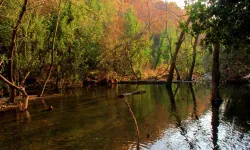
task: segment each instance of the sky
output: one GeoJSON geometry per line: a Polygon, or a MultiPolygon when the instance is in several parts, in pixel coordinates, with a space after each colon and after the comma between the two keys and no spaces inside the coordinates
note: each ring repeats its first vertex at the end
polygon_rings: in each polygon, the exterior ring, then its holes
{"type": "Polygon", "coordinates": [[[171,2],[175,2],[179,7],[183,8],[185,5],[184,0],[161,0],[164,1],[168,2],[166,1],[171,2]]]}

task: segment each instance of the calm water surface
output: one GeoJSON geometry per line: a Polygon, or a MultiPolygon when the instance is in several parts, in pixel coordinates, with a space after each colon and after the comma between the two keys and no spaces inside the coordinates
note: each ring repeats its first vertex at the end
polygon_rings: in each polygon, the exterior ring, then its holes
{"type": "Polygon", "coordinates": [[[135,149],[136,145],[136,133],[132,119],[123,98],[117,98],[118,93],[131,92],[140,89],[144,89],[148,92],[144,94],[130,96],[126,98],[130,104],[133,111],[137,119],[140,131],[140,148],[145,149],[160,150],[175,149],[202,149],[206,150],[213,149],[230,149],[245,150],[250,149],[250,98],[249,89],[241,87],[230,87],[222,88],[221,93],[224,100],[223,104],[218,108],[212,108],[210,104],[210,89],[209,85],[203,84],[195,84],[191,85],[185,84],[174,84],[171,89],[167,89],[165,85],[120,85],[113,87],[91,87],[73,91],[65,92],[66,96],[30,102],[29,108],[29,112],[21,114],[15,112],[0,112],[0,149],[9,149],[13,150],[18,149],[31,150],[40,149],[81,149],[92,150],[104,149],[108,150],[135,149]],[[54,106],[54,111],[48,112],[42,111],[47,106],[54,106]]]}

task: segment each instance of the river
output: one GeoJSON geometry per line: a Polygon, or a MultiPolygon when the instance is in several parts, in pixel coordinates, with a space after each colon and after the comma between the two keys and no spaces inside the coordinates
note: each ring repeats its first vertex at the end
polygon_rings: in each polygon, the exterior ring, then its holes
{"type": "Polygon", "coordinates": [[[206,150],[215,149],[230,149],[245,150],[250,149],[250,98],[249,89],[242,87],[221,87],[221,95],[224,101],[219,108],[212,107],[210,103],[210,84],[174,84],[171,89],[167,89],[165,85],[131,85],[125,84],[109,87],[88,87],[64,92],[64,96],[50,98],[43,100],[30,101],[28,112],[24,113],[19,113],[15,111],[4,112],[0,112],[0,149],[21,149],[25,150],[48,149],[78,149],[95,150],[102,149],[109,150],[136,149],[136,133],[133,119],[130,114],[127,106],[124,102],[124,99],[128,101],[132,109],[137,120],[140,132],[140,149],[162,150],[171,149],[175,150],[202,149],[206,150]],[[125,98],[118,98],[117,95],[126,92],[130,92],[141,89],[146,90],[146,94],[136,95],[132,95],[125,98]],[[48,106],[54,106],[54,111],[42,111],[48,106]]]}

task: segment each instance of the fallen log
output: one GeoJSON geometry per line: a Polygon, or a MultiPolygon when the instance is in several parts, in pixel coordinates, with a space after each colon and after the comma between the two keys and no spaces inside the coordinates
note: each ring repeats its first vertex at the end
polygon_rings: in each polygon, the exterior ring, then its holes
{"type": "Polygon", "coordinates": [[[121,98],[131,95],[141,94],[146,93],[146,90],[139,90],[129,93],[127,93],[119,94],[118,97],[121,98]]]}
{"type": "MultiPolygon", "coordinates": [[[[133,80],[129,81],[119,81],[118,84],[167,84],[167,81],[165,80],[133,80]]],[[[175,80],[177,81],[172,81],[172,83],[195,83],[200,81],[189,81],[175,80]]]]}

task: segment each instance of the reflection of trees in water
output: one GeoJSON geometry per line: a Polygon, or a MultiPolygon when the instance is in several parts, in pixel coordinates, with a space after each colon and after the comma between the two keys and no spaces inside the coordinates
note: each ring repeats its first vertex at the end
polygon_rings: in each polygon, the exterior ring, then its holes
{"type": "Polygon", "coordinates": [[[197,104],[194,91],[192,83],[188,84],[190,92],[191,92],[193,103],[193,110],[192,117],[196,120],[200,119],[199,118],[197,112],[197,104]]]}
{"type": "Polygon", "coordinates": [[[1,126],[0,137],[0,145],[1,149],[7,149],[5,148],[12,149],[16,149],[22,147],[22,142],[25,141],[22,135],[24,132],[28,127],[29,123],[27,123],[31,121],[31,116],[29,112],[30,111],[20,112],[21,111],[14,109],[16,110],[12,110],[5,112],[3,112],[1,117],[3,117],[6,119],[11,118],[9,121],[8,119],[6,123],[3,123],[6,125],[1,126]],[[11,117],[9,115],[13,116],[11,117]],[[21,127],[20,125],[21,123],[21,127]]]}
{"type": "MultiPolygon", "coordinates": [[[[177,105],[176,107],[176,102],[175,98],[176,94],[177,93],[179,88],[177,87],[174,93],[171,87],[167,88],[167,90],[170,102],[171,102],[171,111],[176,119],[176,125],[180,130],[180,134],[182,135],[189,146],[190,149],[194,149],[197,145],[200,149],[199,145],[195,144],[197,143],[196,134],[198,134],[197,132],[201,132],[202,136],[207,135],[205,129],[202,128],[201,122],[199,119],[197,108],[197,103],[194,90],[192,84],[188,84],[188,89],[191,95],[193,104],[192,118],[195,120],[195,123],[197,126],[196,132],[193,133],[194,135],[194,140],[192,140],[189,138],[187,128],[182,124],[182,120],[179,114],[181,110],[178,110],[177,105]]],[[[214,146],[214,149],[218,149],[219,147],[217,146],[218,140],[218,136],[219,116],[219,104],[217,107],[213,106],[212,109],[212,119],[211,123],[212,129],[212,142],[214,146]]],[[[182,94],[184,94],[183,91],[182,94]]]]}
{"type": "MultiPolygon", "coordinates": [[[[207,131],[203,129],[202,124],[201,126],[201,121],[199,119],[197,107],[197,103],[194,90],[193,85],[194,84],[190,83],[188,84],[189,90],[191,93],[193,103],[193,107],[192,118],[197,121],[195,121],[195,122],[197,126],[197,129],[195,133],[194,134],[195,142],[197,142],[196,135],[199,133],[197,132],[201,132],[202,135],[207,135],[206,131],[207,133],[207,131]]],[[[200,148],[198,145],[197,146],[200,148]]]]}
{"type": "MultiPolygon", "coordinates": [[[[175,117],[176,119],[176,123],[177,127],[181,128],[180,129],[180,133],[185,139],[185,140],[189,145],[190,149],[193,149],[194,147],[193,143],[189,141],[187,134],[187,131],[185,127],[183,125],[182,127],[181,121],[182,121],[180,117],[176,106],[175,99],[175,95],[174,95],[172,90],[172,86],[168,86],[167,89],[168,94],[171,104],[171,111],[175,117]]],[[[175,94],[177,93],[180,85],[178,84],[177,88],[176,89],[175,94]]]]}
{"type": "Polygon", "coordinates": [[[218,140],[218,134],[219,118],[219,106],[221,105],[213,105],[212,108],[212,119],[211,123],[212,127],[212,140],[214,148],[215,149],[219,149],[218,140]]]}
{"type": "Polygon", "coordinates": [[[248,123],[246,122],[250,120],[250,100],[249,102],[250,96],[249,89],[244,89],[244,86],[238,87],[235,86],[231,87],[224,87],[222,90],[222,97],[224,98],[224,102],[220,110],[221,110],[220,114],[222,122],[223,130],[226,134],[225,135],[221,141],[224,144],[235,149],[237,146],[242,145],[248,146],[248,148],[246,146],[245,149],[250,149],[249,148],[249,144],[250,134],[249,136],[250,127],[248,123]]]}
{"type": "Polygon", "coordinates": [[[224,108],[224,115],[223,115],[226,119],[231,121],[232,123],[233,117],[234,117],[238,118],[236,123],[249,129],[249,125],[246,124],[247,121],[250,120],[250,98],[250,94],[249,90],[242,90],[242,88],[236,87],[232,87],[230,88],[225,88],[225,91],[222,93],[224,94],[223,96],[225,100],[224,105],[226,107],[222,107],[224,108]]]}

